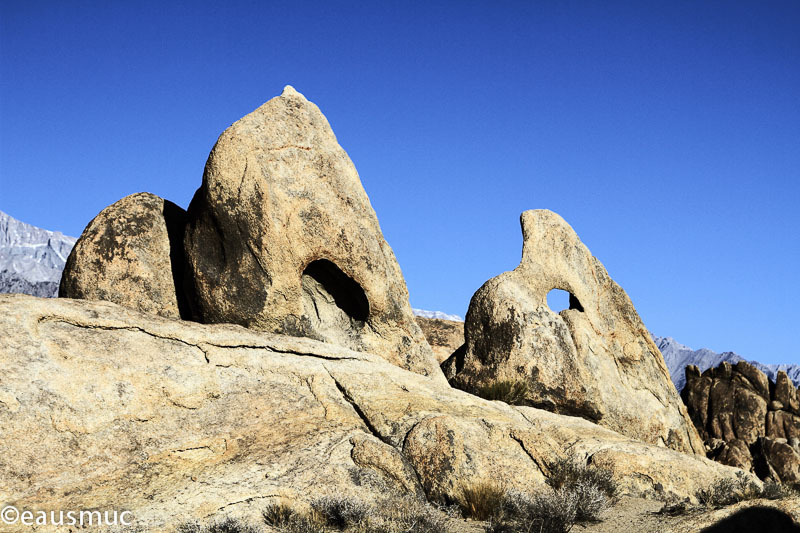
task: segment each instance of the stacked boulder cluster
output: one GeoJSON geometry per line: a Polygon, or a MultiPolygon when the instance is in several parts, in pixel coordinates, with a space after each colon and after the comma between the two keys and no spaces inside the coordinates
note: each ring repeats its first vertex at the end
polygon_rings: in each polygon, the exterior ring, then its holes
{"type": "Polygon", "coordinates": [[[693,364],[686,367],[686,384],[681,393],[693,421],[709,450],[709,456],[722,463],[755,472],[762,479],[770,478],[791,484],[800,483],[800,403],[797,390],[784,372],[780,370],[774,383],[762,372],[747,362],[741,361],[734,365],[725,362],[702,373],[693,364]]]}
{"type": "MultiPolygon", "coordinates": [[[[734,480],[742,471],[709,460],[700,434],[672,383],[664,361],[627,295],[562,218],[546,209],[522,213],[523,254],[519,267],[487,281],[473,296],[464,325],[465,344],[452,352],[435,354],[412,313],[403,276],[353,165],[318,108],[288,85],[282,93],[224,130],[211,151],[200,186],[187,210],[147,192],[131,195],[106,208],[89,223],[67,259],[56,301],[13,295],[0,296],[0,331],[14,331],[0,348],[4,371],[0,385],[1,465],[0,500],[25,508],[129,508],[149,530],[165,530],[187,519],[234,512],[250,516],[274,500],[304,501],[317,494],[356,494],[371,499],[392,490],[439,502],[455,502],[466,485],[502,479],[507,490],[540,491],[554,463],[567,454],[583,462],[612,470],[621,490],[633,496],[689,499],[720,480],[734,480]],[[512,383],[521,394],[513,406],[476,397],[500,383],[512,383]],[[547,306],[547,293],[554,288],[570,292],[570,308],[556,313],[547,306]]],[[[771,400],[772,425],[783,424],[796,403],[762,385],[758,397],[771,400]]]]}
{"type": "Polygon", "coordinates": [[[150,193],[133,194],[104,209],[86,228],[67,261],[60,288],[60,297],[106,300],[159,315],[208,323],[235,323],[251,329],[310,338],[378,355],[403,368],[442,381],[446,376],[453,386],[472,392],[499,380],[525,383],[526,404],[569,415],[580,416],[639,440],[696,455],[704,447],[675,391],[662,358],[629,299],[560,215],[542,209],[522,213],[523,255],[520,266],[487,282],[473,297],[466,320],[466,345],[442,364],[443,372],[413,315],[405,283],[395,256],[383,237],[377,219],[355,169],[319,109],[288,85],[283,93],[229,127],[216,142],[206,165],[203,181],[187,211],[150,193]],[[569,291],[572,307],[558,314],[549,309],[545,299],[552,288],[569,291]]]}

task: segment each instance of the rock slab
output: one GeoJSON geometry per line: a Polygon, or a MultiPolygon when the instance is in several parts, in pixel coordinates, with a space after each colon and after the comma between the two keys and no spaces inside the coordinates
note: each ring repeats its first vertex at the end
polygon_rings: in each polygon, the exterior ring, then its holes
{"type": "Polygon", "coordinates": [[[403,276],[392,250],[384,239],[376,216],[351,160],[339,145],[329,123],[317,107],[288,85],[282,93],[232,125],[220,136],[207,161],[202,184],[190,204],[185,246],[196,299],[195,318],[205,323],[235,323],[256,330],[307,337],[378,354],[400,367],[443,380],[438,364],[413,317],[403,276]]]}
{"type": "Polygon", "coordinates": [[[471,299],[465,325],[466,349],[442,363],[446,375],[454,386],[474,392],[497,381],[523,382],[527,384],[526,401],[531,405],[559,413],[583,417],[633,438],[688,453],[703,453],[703,445],[670,379],[663,358],[651,339],[627,294],[612,280],[603,266],[588,250],[571,227],[557,214],[544,210],[533,210],[522,213],[523,253],[519,266],[486,282],[471,299]],[[553,288],[570,292],[570,308],[557,313],[547,306],[547,295],[553,288]]]}
{"type": "Polygon", "coordinates": [[[483,400],[430,378],[398,368],[380,357],[306,339],[256,332],[234,325],[205,325],[163,318],[100,301],[46,300],[20,295],[0,295],[0,428],[0,501],[23,510],[111,509],[132,511],[139,531],[167,531],[188,520],[205,521],[228,514],[256,520],[266,504],[284,500],[296,504],[324,494],[348,494],[372,500],[386,490],[398,490],[431,499],[453,499],[464,483],[503,479],[510,488],[532,491],[542,487],[548,463],[569,450],[579,458],[612,467],[624,494],[647,497],[687,497],[723,478],[735,479],[736,469],[660,447],[645,444],[579,418],[483,400]]]}

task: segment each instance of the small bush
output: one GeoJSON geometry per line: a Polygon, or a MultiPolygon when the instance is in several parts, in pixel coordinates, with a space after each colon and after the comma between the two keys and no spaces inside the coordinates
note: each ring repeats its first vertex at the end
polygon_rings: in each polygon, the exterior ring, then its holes
{"type": "Polygon", "coordinates": [[[580,521],[589,520],[597,520],[600,514],[616,502],[617,498],[618,488],[612,472],[606,469],[587,465],[574,458],[560,458],[547,466],[550,472],[547,482],[554,490],[565,490],[571,493],[575,500],[576,508],[576,519],[580,521]]]}
{"type": "Polygon", "coordinates": [[[497,484],[490,482],[480,482],[473,485],[462,487],[458,503],[463,515],[480,521],[484,521],[489,519],[494,516],[498,516],[502,511],[506,496],[506,492],[504,488],[497,484]]]}
{"type": "Polygon", "coordinates": [[[325,496],[316,499],[311,502],[312,509],[318,513],[328,525],[341,529],[363,523],[374,510],[372,506],[359,499],[343,496],[325,496]]]}
{"type": "Polygon", "coordinates": [[[729,478],[723,478],[719,479],[710,486],[704,489],[697,491],[695,495],[699,502],[707,507],[719,507],[731,505],[743,501],[762,497],[762,493],[757,484],[742,472],[737,472],[737,476],[736,480],[729,478]]]}
{"type": "Polygon", "coordinates": [[[578,516],[578,496],[567,488],[554,489],[556,490],[542,492],[533,497],[527,519],[529,531],[535,531],[543,533],[566,533],[570,531],[578,516]]]}
{"type": "Polygon", "coordinates": [[[308,513],[298,512],[286,504],[281,503],[268,505],[262,512],[262,516],[266,524],[286,533],[325,533],[324,522],[319,516],[314,513],[308,513]]]}
{"type": "Polygon", "coordinates": [[[576,508],[576,519],[579,521],[594,521],[598,520],[601,513],[612,506],[612,501],[602,488],[585,480],[580,480],[573,486],[563,488],[574,497],[576,508]]]}
{"type": "Polygon", "coordinates": [[[476,395],[488,400],[497,400],[502,401],[510,405],[526,405],[526,397],[528,390],[527,382],[522,381],[498,381],[481,386],[477,391],[476,395]]]}
{"type": "Polygon", "coordinates": [[[284,533],[321,533],[338,530],[350,533],[441,533],[445,531],[447,518],[444,514],[425,502],[405,496],[391,496],[378,500],[374,505],[357,498],[342,496],[326,496],[314,499],[311,503],[312,510],[308,513],[297,512],[283,504],[268,506],[262,513],[266,523],[284,533]]]}
{"type": "Polygon", "coordinates": [[[269,504],[262,512],[262,516],[266,524],[278,528],[287,525],[295,514],[295,511],[289,506],[280,502],[279,504],[269,504]]]}
{"type": "Polygon", "coordinates": [[[779,499],[793,496],[797,492],[790,487],[774,480],[769,479],[764,482],[761,488],[748,476],[742,472],[737,472],[736,480],[728,478],[720,479],[707,488],[698,490],[695,495],[698,501],[706,507],[719,507],[731,505],[742,501],[760,498],[773,499],[779,499]]]}
{"type": "Polygon", "coordinates": [[[779,482],[769,479],[763,483],[763,487],[761,497],[773,500],[790,497],[796,492],[789,487],[779,482]]]}
{"type": "Polygon", "coordinates": [[[182,525],[177,528],[178,533],[261,533],[261,530],[253,526],[231,517],[227,517],[223,519],[204,526],[197,523],[187,523],[182,525]]]}
{"type": "Polygon", "coordinates": [[[375,516],[369,519],[365,529],[359,530],[365,533],[441,533],[446,531],[447,518],[445,514],[427,503],[407,496],[397,496],[380,501],[377,506],[378,511],[375,516]]]}

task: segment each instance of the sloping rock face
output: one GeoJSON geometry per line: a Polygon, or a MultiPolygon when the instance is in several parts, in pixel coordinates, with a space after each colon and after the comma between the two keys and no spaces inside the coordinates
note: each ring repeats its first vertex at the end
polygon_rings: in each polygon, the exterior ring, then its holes
{"type": "Polygon", "coordinates": [[[453,353],[464,345],[464,322],[416,316],[416,320],[420,327],[428,343],[431,347],[436,358],[440,363],[450,357],[453,353]]]}
{"type": "Polygon", "coordinates": [[[71,251],[62,274],[59,292],[59,297],[93,300],[105,300],[146,312],[174,318],[188,315],[183,283],[186,268],[182,243],[186,220],[186,212],[175,204],[150,193],[136,193],[120,200],[101,211],[88,225],[71,251]]]}
{"type": "Polygon", "coordinates": [[[686,367],[686,384],[681,395],[692,419],[708,449],[708,455],[722,463],[753,471],[763,479],[770,478],[787,483],[800,483],[800,404],[797,391],[785,372],[779,370],[776,383],[772,383],[763,372],[747,362],[741,361],[733,365],[726,362],[701,374],[698,367],[691,365],[686,367]]]}
{"type": "Polygon", "coordinates": [[[534,492],[544,479],[548,463],[569,450],[588,461],[612,467],[625,494],[650,497],[688,497],[722,478],[734,478],[738,470],[701,458],[642,443],[578,418],[483,400],[435,380],[395,367],[380,357],[306,339],[256,332],[232,325],[205,325],[156,317],[106,302],[38,299],[20,295],[0,295],[0,428],[0,501],[26,510],[93,509],[130,510],[140,531],[165,531],[185,521],[227,514],[255,518],[266,505],[281,499],[296,503],[324,494],[356,495],[367,499],[391,488],[432,499],[451,500],[463,483],[502,479],[511,487],[534,492]],[[377,477],[382,483],[361,482],[377,477]]]}
{"type": "Polygon", "coordinates": [[[611,279],[603,266],[588,250],[571,227],[557,214],[544,210],[533,210],[522,213],[523,255],[519,266],[488,281],[473,295],[466,318],[466,350],[442,363],[446,375],[454,386],[476,393],[483,386],[499,381],[521,381],[527,384],[526,400],[532,405],[559,413],[580,416],[641,441],[662,445],[687,453],[703,453],[703,445],[670,379],[666,366],[626,293],[611,279]],[[547,294],[552,288],[570,292],[570,308],[557,314],[547,307],[547,294]]]}
{"type": "Polygon", "coordinates": [[[208,158],[202,185],[191,202],[185,245],[197,298],[196,317],[206,323],[234,323],[258,330],[307,337],[379,354],[397,365],[422,374],[441,377],[441,371],[412,314],[404,279],[392,250],[384,240],[377,219],[355,169],[320,110],[289,86],[283,92],[231,126],[221,135],[208,158]]]}

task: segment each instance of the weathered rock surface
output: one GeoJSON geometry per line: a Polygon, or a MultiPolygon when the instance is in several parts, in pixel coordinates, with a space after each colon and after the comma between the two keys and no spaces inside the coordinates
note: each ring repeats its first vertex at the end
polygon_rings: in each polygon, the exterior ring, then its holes
{"type": "Polygon", "coordinates": [[[770,478],[787,483],[800,483],[800,413],[798,409],[798,393],[785,372],[777,372],[777,383],[772,383],[763,372],[746,362],[740,361],[734,365],[724,362],[715,368],[710,368],[701,374],[698,368],[692,365],[685,367],[686,385],[681,394],[692,420],[706,444],[709,456],[724,464],[754,471],[763,479],[770,478]]]}
{"type": "Polygon", "coordinates": [[[498,380],[527,382],[527,401],[534,406],[560,413],[580,416],[645,442],[663,445],[686,453],[703,453],[703,446],[670,379],[664,362],[627,295],[609,276],[602,264],[594,258],[569,225],[557,214],[544,210],[533,210],[522,213],[523,256],[519,266],[486,282],[472,298],[466,318],[466,350],[443,362],[444,372],[453,385],[471,392],[498,380]],[[570,308],[557,314],[548,308],[546,297],[551,288],[570,292],[570,308]]]}
{"type": "Polygon", "coordinates": [[[458,349],[464,345],[464,322],[432,318],[428,318],[417,316],[416,320],[419,325],[437,360],[441,363],[449,357],[458,349]]]}
{"type": "Polygon", "coordinates": [[[378,354],[402,368],[441,379],[441,371],[412,314],[404,279],[392,250],[383,238],[377,219],[355,169],[319,108],[288,85],[281,96],[272,99],[222,132],[208,159],[202,185],[191,202],[185,244],[197,298],[196,316],[204,323],[234,323],[258,330],[308,337],[378,354]]]}
{"type": "Polygon", "coordinates": [[[109,301],[132,308],[166,317],[179,318],[182,310],[186,316],[186,304],[183,284],[185,265],[182,243],[186,220],[186,212],[175,204],[150,193],[136,193],[120,200],[102,210],[88,225],[71,251],[62,274],[59,297],[109,301]]]}
{"type": "Polygon", "coordinates": [[[384,479],[387,485],[431,498],[451,499],[462,483],[501,478],[511,487],[534,491],[544,479],[548,462],[567,452],[613,468],[624,492],[636,496],[689,496],[723,477],[733,478],[738,470],[662,447],[644,444],[580,418],[482,400],[439,381],[398,368],[379,357],[307,339],[256,332],[232,325],[205,325],[162,318],[109,303],[63,299],[46,300],[20,295],[1,295],[0,300],[0,427],[0,501],[21,509],[122,509],[132,511],[140,531],[164,531],[183,521],[227,514],[255,517],[265,505],[278,499],[305,501],[320,494],[352,494],[368,498],[384,487],[358,482],[367,471],[384,479]]]}

